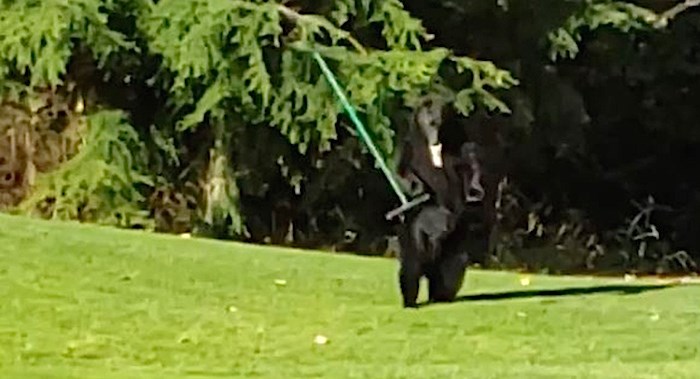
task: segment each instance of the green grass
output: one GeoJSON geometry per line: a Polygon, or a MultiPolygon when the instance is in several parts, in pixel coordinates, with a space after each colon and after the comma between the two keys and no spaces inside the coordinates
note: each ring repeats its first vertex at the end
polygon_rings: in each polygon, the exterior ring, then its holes
{"type": "Polygon", "coordinates": [[[475,295],[469,300],[411,310],[402,310],[396,282],[396,261],[297,251],[132,232],[64,223],[52,223],[0,215],[0,378],[312,378],[697,378],[700,372],[700,288],[690,285],[661,288],[628,287],[628,291],[612,291],[611,285],[624,285],[621,280],[534,276],[530,287],[521,287],[516,274],[470,271],[461,294],[475,295]],[[313,341],[317,334],[328,336],[329,343],[317,346],[313,341]],[[277,279],[286,280],[286,285],[274,284],[277,279]],[[540,289],[557,291],[536,293],[540,289]]]}

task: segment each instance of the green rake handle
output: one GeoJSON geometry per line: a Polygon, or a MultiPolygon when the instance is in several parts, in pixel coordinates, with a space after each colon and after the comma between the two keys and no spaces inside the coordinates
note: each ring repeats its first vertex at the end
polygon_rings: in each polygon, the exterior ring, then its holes
{"type": "Polygon", "coordinates": [[[367,146],[379,165],[383,173],[389,182],[392,188],[400,200],[403,205],[398,209],[402,209],[407,205],[414,206],[413,202],[410,203],[400,185],[388,167],[382,156],[370,137],[366,129],[357,114],[354,108],[349,102],[333,74],[321,56],[318,52],[313,52],[313,57],[317,62],[326,78],[335,92],[349,116],[353,122],[362,140],[367,146]]]}

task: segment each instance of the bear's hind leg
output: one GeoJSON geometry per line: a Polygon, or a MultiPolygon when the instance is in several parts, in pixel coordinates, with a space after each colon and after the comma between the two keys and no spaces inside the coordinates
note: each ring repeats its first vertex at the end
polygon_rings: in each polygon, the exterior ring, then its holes
{"type": "Polygon", "coordinates": [[[403,306],[406,308],[417,308],[417,299],[419,291],[420,279],[421,276],[420,267],[416,262],[402,262],[399,273],[399,279],[403,300],[403,306]]]}
{"type": "Polygon", "coordinates": [[[455,254],[443,258],[432,274],[431,289],[434,289],[430,296],[432,302],[451,302],[455,300],[457,294],[462,287],[467,266],[468,258],[465,254],[455,254]],[[432,283],[434,280],[435,284],[432,283]]]}

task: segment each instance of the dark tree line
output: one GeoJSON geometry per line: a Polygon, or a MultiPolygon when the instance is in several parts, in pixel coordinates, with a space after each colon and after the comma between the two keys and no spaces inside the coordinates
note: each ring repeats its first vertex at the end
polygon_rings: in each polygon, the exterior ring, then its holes
{"type": "Polygon", "coordinates": [[[486,265],[563,271],[600,270],[691,270],[700,257],[700,180],[695,172],[699,143],[697,96],[700,52],[700,11],[695,1],[483,0],[436,0],[234,1],[196,0],[183,7],[176,0],[79,0],[66,5],[60,2],[4,2],[2,8],[0,39],[0,90],[3,96],[0,147],[0,207],[52,218],[67,218],[176,233],[192,231],[200,235],[371,254],[393,254],[396,226],[383,217],[398,201],[362,146],[310,56],[311,47],[324,53],[387,157],[396,165],[393,144],[404,136],[416,99],[428,92],[449,98],[454,106],[443,127],[480,143],[488,169],[507,174],[497,198],[498,227],[486,265]]]}
{"type": "MultiPolygon", "coordinates": [[[[694,105],[698,93],[700,12],[695,8],[683,9],[665,30],[623,31],[605,27],[584,32],[578,54],[572,59],[552,61],[543,42],[545,33],[563,22],[581,2],[541,1],[535,2],[511,1],[507,12],[495,2],[449,1],[406,2],[407,8],[420,17],[436,36],[434,43],[489,60],[512,70],[522,84],[506,95],[515,112],[509,117],[501,117],[499,129],[513,189],[519,205],[505,218],[514,217],[510,230],[525,229],[518,241],[508,241],[519,246],[565,245],[580,250],[580,254],[560,260],[547,258],[533,264],[542,267],[550,262],[571,270],[598,265],[601,270],[633,267],[646,270],[691,268],[700,255],[700,189],[695,167],[700,157],[697,122],[700,109],[694,105]],[[537,227],[527,227],[528,212],[533,212],[545,231],[537,238],[537,227]]],[[[662,12],[681,2],[641,2],[640,5],[662,12]]],[[[548,255],[567,255],[552,248],[548,255]]]]}

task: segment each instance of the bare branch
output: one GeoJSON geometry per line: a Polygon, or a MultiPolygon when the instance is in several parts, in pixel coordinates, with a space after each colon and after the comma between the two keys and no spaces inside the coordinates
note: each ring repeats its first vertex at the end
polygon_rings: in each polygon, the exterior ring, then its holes
{"type": "Polygon", "coordinates": [[[292,9],[280,4],[280,5],[277,6],[279,12],[286,18],[291,21],[295,23],[299,21],[298,20],[302,18],[302,15],[292,9]]]}
{"type": "Polygon", "coordinates": [[[679,15],[681,13],[691,8],[695,7],[700,6],[700,0],[686,0],[683,2],[678,4],[666,11],[660,14],[658,18],[654,24],[654,27],[659,28],[663,28],[667,26],[669,22],[679,15]]]}
{"type": "MultiPolygon", "coordinates": [[[[292,9],[281,4],[277,4],[278,11],[286,18],[290,21],[296,24],[305,23],[303,22],[319,24],[318,19],[300,13],[292,9]]],[[[366,51],[362,45],[354,38],[352,37],[350,33],[337,27],[330,22],[322,22],[323,26],[337,30],[358,52],[364,55],[366,51]]]]}

